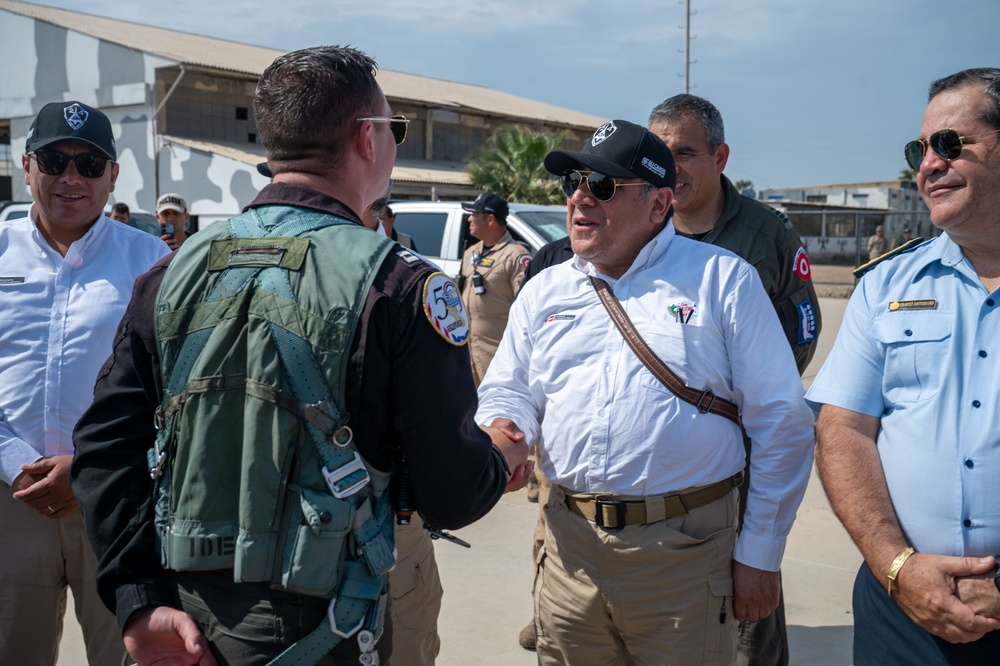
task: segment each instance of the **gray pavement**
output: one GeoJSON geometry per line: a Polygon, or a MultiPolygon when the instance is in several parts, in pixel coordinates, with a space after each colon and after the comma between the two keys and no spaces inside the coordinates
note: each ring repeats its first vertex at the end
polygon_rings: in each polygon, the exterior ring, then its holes
{"type": "MultiPolygon", "coordinates": [[[[472,662],[479,666],[511,666],[535,664],[534,653],[523,650],[517,645],[517,634],[531,618],[531,543],[538,507],[527,502],[523,491],[505,496],[486,518],[456,533],[472,544],[471,550],[449,543],[437,542],[436,549],[445,595],[439,623],[442,645],[438,666],[455,666],[472,662]]],[[[851,593],[855,574],[861,562],[860,555],[831,510],[814,471],[785,552],[783,579],[792,665],[844,666],[852,663],[852,630],[851,593]]],[[[840,298],[819,298],[824,327],[816,356],[802,379],[808,388],[828,354],[840,325],[847,300],[840,298]]],[[[79,627],[69,611],[58,666],[86,666],[79,627]]]]}

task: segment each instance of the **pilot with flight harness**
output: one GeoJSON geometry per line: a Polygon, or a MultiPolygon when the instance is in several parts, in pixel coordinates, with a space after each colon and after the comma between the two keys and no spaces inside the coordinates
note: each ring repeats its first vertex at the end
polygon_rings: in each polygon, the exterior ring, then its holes
{"type": "Polygon", "coordinates": [[[467,316],[453,281],[398,245],[363,228],[358,214],[386,191],[398,144],[405,136],[406,118],[394,117],[374,77],[375,61],[357,50],[329,45],[282,54],[262,73],[253,104],[273,179],[241,215],[203,230],[138,280],[107,364],[99,375],[93,403],[77,426],[72,476],[98,560],[98,589],[104,603],[116,613],[129,653],[140,665],[173,656],[182,664],[377,664],[391,653],[391,629],[385,615],[387,573],[394,562],[390,482],[405,465],[414,504],[426,521],[440,528],[459,528],[485,515],[504,492],[527,483],[527,446],[494,429],[484,432],[473,419],[476,402],[469,366],[467,316]]]}

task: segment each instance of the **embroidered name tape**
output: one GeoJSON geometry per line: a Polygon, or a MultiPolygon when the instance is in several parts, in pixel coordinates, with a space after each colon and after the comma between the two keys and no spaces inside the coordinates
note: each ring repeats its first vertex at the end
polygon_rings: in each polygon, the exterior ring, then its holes
{"type": "Polygon", "coordinates": [[[0,277],[0,286],[21,284],[25,284],[25,277],[0,277]]]}

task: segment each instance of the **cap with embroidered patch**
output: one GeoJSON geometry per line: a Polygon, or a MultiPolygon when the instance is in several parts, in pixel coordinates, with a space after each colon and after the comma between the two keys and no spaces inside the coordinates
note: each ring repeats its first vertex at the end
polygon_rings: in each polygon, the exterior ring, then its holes
{"type": "Polygon", "coordinates": [[[599,126],[580,152],[554,151],[547,154],[544,160],[545,168],[554,175],[562,175],[565,171],[583,166],[594,171],[613,177],[643,179],[658,188],[667,187],[673,189],[676,184],[676,171],[672,153],[660,138],[645,128],[630,122],[616,119],[599,126]]]}
{"type": "Polygon", "coordinates": [[[157,200],[155,210],[158,215],[165,210],[174,210],[183,213],[187,213],[187,205],[185,199],[178,194],[174,193],[162,194],[157,200]]]}
{"type": "Polygon", "coordinates": [[[486,192],[481,192],[474,202],[461,204],[463,209],[470,212],[484,212],[492,214],[501,222],[505,220],[509,212],[509,207],[507,202],[504,198],[492,193],[486,192]]]}
{"type": "Polygon", "coordinates": [[[118,158],[111,124],[107,116],[99,110],[77,101],[47,103],[39,112],[29,130],[25,146],[26,153],[34,152],[54,143],[67,140],[77,140],[92,146],[114,162],[118,158]]]}

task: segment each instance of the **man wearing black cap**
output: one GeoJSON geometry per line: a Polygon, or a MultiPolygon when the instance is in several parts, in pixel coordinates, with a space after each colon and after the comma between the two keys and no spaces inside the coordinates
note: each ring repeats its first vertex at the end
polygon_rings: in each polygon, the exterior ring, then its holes
{"type": "Polygon", "coordinates": [[[60,639],[67,587],[71,588],[90,664],[120,664],[125,649],[116,622],[97,597],[94,553],[86,539],[83,519],[69,481],[73,427],[91,400],[90,387],[111,350],[116,327],[123,314],[135,279],[169,251],[161,240],[106,217],[103,212],[118,175],[112,125],[104,113],[78,101],[51,103],[43,107],[29,129],[22,166],[34,203],[28,216],[0,225],[0,406],[0,531],[4,542],[0,564],[0,664],[55,664],[60,639]]]}
{"type": "Polygon", "coordinates": [[[477,386],[481,383],[506,327],[508,312],[523,280],[525,269],[532,256],[523,246],[515,243],[505,224],[510,207],[505,199],[495,194],[483,192],[473,202],[463,204],[463,209],[469,212],[469,232],[479,241],[465,251],[461,268],[462,298],[469,312],[471,330],[469,343],[474,378],[477,386]]]}
{"type": "Polygon", "coordinates": [[[553,485],[547,505],[545,544],[538,558],[535,589],[539,663],[729,664],[735,659],[737,620],[765,617],[778,603],[780,565],[785,543],[808,480],[812,460],[813,426],[792,355],[774,352],[788,347],[773,309],[753,267],[727,251],[677,235],[667,216],[673,200],[675,168],[671,153],[659,138],[638,125],[616,119],[599,127],[580,153],[554,151],[545,158],[546,169],[560,177],[568,200],[568,227],[575,258],[544,271],[527,283],[511,309],[508,328],[480,389],[479,423],[517,423],[529,443],[541,443],[540,466],[553,485]],[[745,458],[740,423],[760,446],[754,452],[749,503],[743,530],[737,535],[738,489],[745,458]]]}
{"type": "Polygon", "coordinates": [[[897,238],[893,248],[899,247],[911,241],[913,237],[911,229],[907,226],[908,227],[904,227],[902,232],[897,238]]]}

